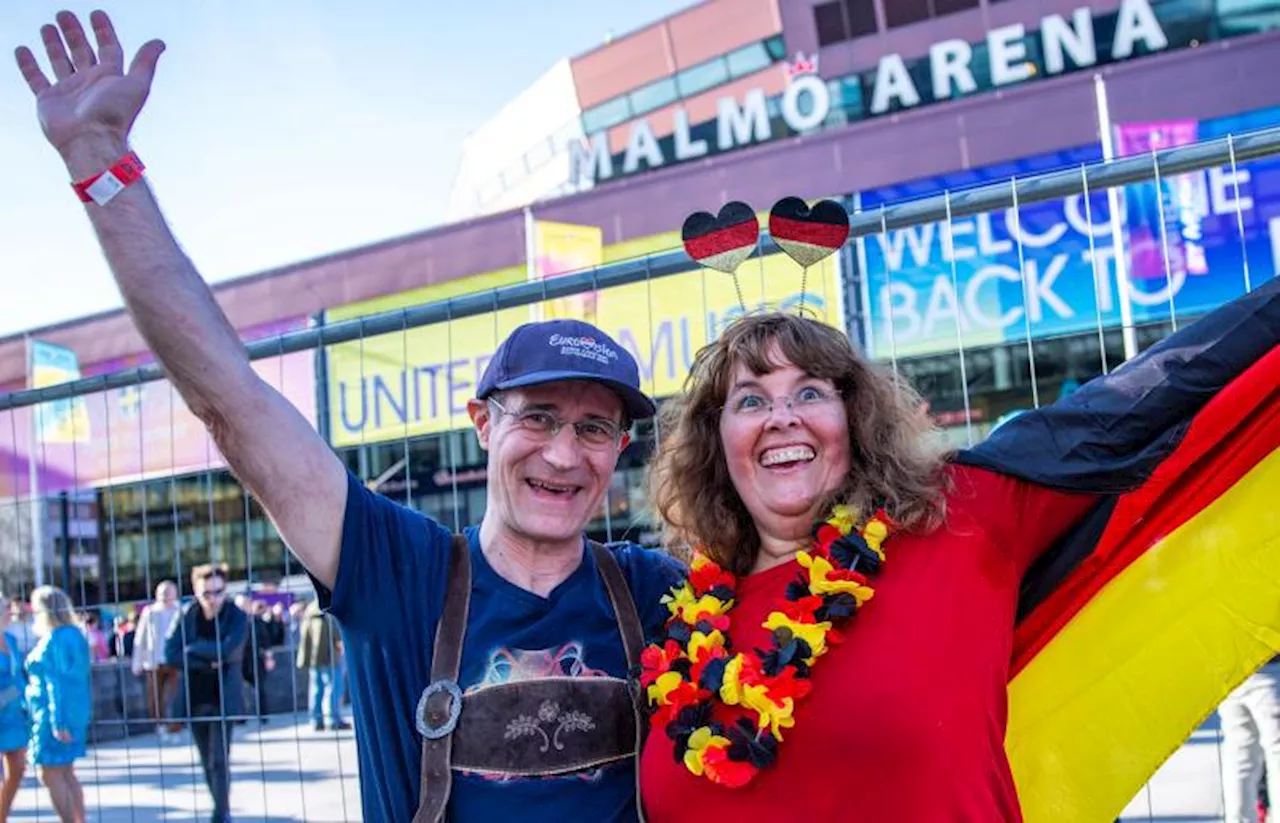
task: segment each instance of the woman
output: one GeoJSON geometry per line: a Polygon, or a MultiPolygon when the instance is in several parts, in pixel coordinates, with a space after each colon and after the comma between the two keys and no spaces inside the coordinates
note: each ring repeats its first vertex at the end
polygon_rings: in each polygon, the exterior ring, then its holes
{"type": "Polygon", "coordinates": [[[641,763],[641,795],[649,819],[1015,821],[1022,817],[1005,747],[1007,688],[1020,587],[1030,565],[1099,501],[1094,494],[1054,490],[952,458],[936,445],[921,400],[896,379],[861,359],[841,332],[814,321],[779,312],[738,320],[695,358],[684,396],[664,409],[658,428],[664,435],[651,470],[651,495],[670,545],[695,547],[689,582],[672,593],[667,634],[645,650],[641,681],[654,712],[641,763]]]}
{"type": "Polygon", "coordinates": [[[74,608],[66,593],[53,586],[41,586],[32,592],[31,601],[38,641],[27,658],[28,681],[26,695],[31,715],[29,760],[40,769],[40,776],[49,793],[53,807],[62,823],[84,823],[85,813],[83,790],[74,771],[74,760],[85,755],[92,706],[90,649],[84,633],[76,623],[74,608]]]}
{"type": "Polygon", "coordinates": [[[28,723],[24,692],[25,683],[24,664],[19,640],[10,629],[11,615],[9,609],[0,609],[0,752],[3,756],[4,776],[0,789],[0,823],[7,821],[25,772],[28,723]]]}

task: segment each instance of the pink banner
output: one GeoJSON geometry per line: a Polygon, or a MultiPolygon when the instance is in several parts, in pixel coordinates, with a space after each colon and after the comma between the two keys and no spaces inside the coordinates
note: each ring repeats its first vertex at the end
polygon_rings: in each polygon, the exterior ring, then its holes
{"type": "MultiPolygon", "coordinates": [[[[45,496],[65,490],[109,485],[146,478],[186,474],[225,466],[224,460],[201,423],[166,381],[157,381],[89,395],[83,398],[88,418],[88,432],[75,431],[75,442],[36,442],[34,449],[40,495],[45,496]]],[[[27,456],[32,450],[32,408],[0,412],[0,497],[26,496],[29,492],[29,468],[27,456]]],[[[315,425],[314,351],[306,351],[255,361],[254,368],[267,383],[279,391],[315,425]]],[[[133,368],[152,362],[148,354],[82,366],[82,373],[87,377],[133,368]]],[[[246,339],[260,338],[306,327],[306,318],[297,318],[242,332],[246,339]]]]}

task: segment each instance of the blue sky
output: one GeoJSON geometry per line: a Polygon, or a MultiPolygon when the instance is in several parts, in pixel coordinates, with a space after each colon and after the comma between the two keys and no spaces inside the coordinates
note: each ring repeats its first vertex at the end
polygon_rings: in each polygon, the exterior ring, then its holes
{"type": "Polygon", "coordinates": [[[129,59],[140,44],[156,36],[167,43],[150,101],[134,131],[134,142],[175,232],[206,278],[213,282],[440,224],[463,138],[556,62],[602,43],[607,33],[622,34],[687,6],[692,0],[586,0],[442,2],[438,0],[121,0],[113,4],[24,0],[0,4],[0,38],[4,45],[0,84],[0,149],[5,163],[5,195],[0,198],[0,269],[7,285],[0,306],[0,334],[10,334],[121,305],[118,294],[60,160],[39,131],[32,97],[12,60],[13,46],[32,46],[45,66],[38,28],[63,7],[82,15],[103,7],[113,18],[129,59]]]}

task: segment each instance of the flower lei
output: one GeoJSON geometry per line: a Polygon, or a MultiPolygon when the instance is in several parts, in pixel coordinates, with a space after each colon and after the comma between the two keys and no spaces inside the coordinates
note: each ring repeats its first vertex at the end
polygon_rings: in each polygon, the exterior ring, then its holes
{"type": "Polygon", "coordinates": [[[855,530],[857,516],[848,506],[836,506],[830,517],[816,528],[812,547],[797,554],[801,571],[762,625],[772,632],[771,649],[733,652],[726,637],[735,595],[736,578],[702,555],[695,554],[688,578],[662,599],[670,611],[663,637],[642,652],[640,681],[650,702],[652,730],[663,730],[674,743],[674,757],[692,773],[727,787],[741,787],[774,762],[783,730],[794,726],[795,704],[811,692],[811,670],[816,660],[842,639],[839,629],[875,594],[868,577],[876,575],[885,559],[881,545],[897,526],[881,509],[855,530]],[[711,719],[715,699],[735,709],[728,724],[711,719]]]}

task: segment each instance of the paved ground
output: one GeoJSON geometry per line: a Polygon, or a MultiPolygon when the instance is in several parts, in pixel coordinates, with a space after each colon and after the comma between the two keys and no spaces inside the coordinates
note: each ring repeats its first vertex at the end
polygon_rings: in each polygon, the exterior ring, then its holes
{"type": "MultiPolygon", "coordinates": [[[[233,749],[233,810],[237,821],[336,823],[361,820],[353,733],[313,732],[300,716],[276,715],[265,727],[252,723],[237,729],[233,749]]],[[[195,753],[187,740],[161,747],[153,735],[101,746],[77,767],[85,788],[90,821],[105,823],[148,823],[152,821],[206,821],[211,810],[195,753]]],[[[1222,820],[1218,771],[1216,722],[1210,722],[1172,757],[1126,811],[1121,820],[1160,823],[1208,823],[1222,820]]],[[[28,776],[11,819],[15,821],[55,821],[42,788],[28,776]]]]}
{"type": "MultiPolygon", "coordinates": [[[[353,732],[314,732],[302,716],[274,715],[264,727],[253,721],[236,729],[231,753],[233,779],[232,808],[235,821],[335,823],[361,820],[353,732]]],[[[84,786],[88,820],[103,823],[148,823],[152,821],[207,821],[212,810],[194,747],[186,734],[177,742],[161,746],[155,736],[149,735],[100,746],[78,764],[77,771],[84,786]]],[[[29,775],[10,819],[56,821],[43,788],[29,775]]]]}

